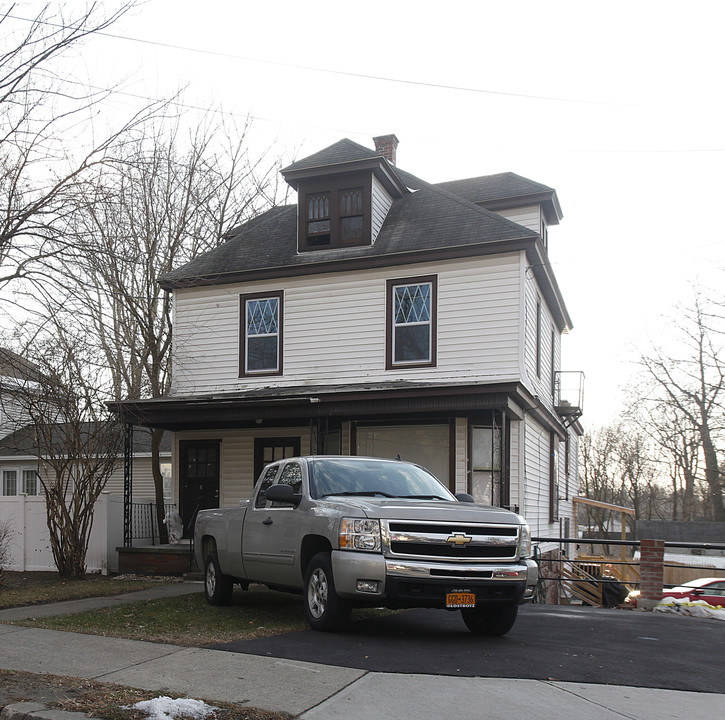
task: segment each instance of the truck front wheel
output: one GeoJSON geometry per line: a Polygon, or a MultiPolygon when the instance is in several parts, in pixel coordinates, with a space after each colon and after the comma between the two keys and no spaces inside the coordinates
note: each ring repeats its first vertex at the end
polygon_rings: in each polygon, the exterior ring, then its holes
{"type": "Polygon", "coordinates": [[[501,636],[507,633],[513,626],[517,617],[518,606],[511,607],[467,608],[461,610],[463,620],[467,627],[473,634],[485,636],[501,636]]]}
{"type": "Polygon", "coordinates": [[[339,630],[349,619],[351,611],[351,603],[338,597],[335,588],[330,557],[329,553],[323,552],[315,555],[310,562],[305,573],[303,598],[306,618],[311,628],[319,631],[332,632],[339,630]]]}
{"type": "Polygon", "coordinates": [[[212,551],[206,558],[204,578],[204,584],[205,596],[208,603],[212,605],[226,605],[231,601],[233,589],[233,582],[231,577],[223,574],[220,568],[216,552],[212,551]]]}

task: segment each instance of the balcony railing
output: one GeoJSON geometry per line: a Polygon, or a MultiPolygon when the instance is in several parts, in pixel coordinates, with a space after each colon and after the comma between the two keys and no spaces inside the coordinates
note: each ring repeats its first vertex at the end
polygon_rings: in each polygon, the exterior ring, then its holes
{"type": "Polygon", "coordinates": [[[557,413],[563,420],[565,425],[569,426],[582,416],[583,412],[584,390],[584,373],[580,371],[556,371],[554,379],[554,403],[557,413]]]}

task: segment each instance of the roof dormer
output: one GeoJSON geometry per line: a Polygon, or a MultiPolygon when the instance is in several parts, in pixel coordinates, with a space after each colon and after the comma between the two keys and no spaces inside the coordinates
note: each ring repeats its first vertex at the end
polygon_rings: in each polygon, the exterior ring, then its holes
{"type": "Polygon", "coordinates": [[[298,253],[373,245],[387,213],[395,199],[408,192],[397,174],[389,157],[394,158],[394,149],[397,144],[396,136],[382,136],[389,142],[374,152],[346,139],[331,146],[282,170],[284,178],[298,193],[298,210],[297,237],[298,253]]]}

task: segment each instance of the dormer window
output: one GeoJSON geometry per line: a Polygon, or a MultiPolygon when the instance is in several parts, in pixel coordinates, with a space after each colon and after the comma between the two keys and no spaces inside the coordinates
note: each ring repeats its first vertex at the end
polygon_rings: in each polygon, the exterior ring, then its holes
{"type": "Polygon", "coordinates": [[[326,247],[330,245],[331,235],[330,230],[329,193],[310,194],[307,199],[307,245],[309,248],[316,247],[326,247]]]}
{"type": "Polygon", "coordinates": [[[333,178],[317,179],[314,183],[300,183],[299,220],[300,236],[299,251],[308,251],[365,245],[371,244],[370,221],[371,176],[362,174],[333,178]]]}

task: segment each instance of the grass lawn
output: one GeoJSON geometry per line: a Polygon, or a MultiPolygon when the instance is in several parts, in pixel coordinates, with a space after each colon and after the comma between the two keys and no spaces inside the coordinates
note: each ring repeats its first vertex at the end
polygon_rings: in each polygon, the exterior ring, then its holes
{"type": "Polygon", "coordinates": [[[0,573],[0,609],[86,598],[118,595],[153,587],[160,582],[176,582],[174,578],[145,578],[138,576],[120,577],[116,578],[98,575],[90,575],[83,579],[71,579],[63,578],[56,573],[50,572],[7,572],[0,573]]]}
{"type": "Polygon", "coordinates": [[[253,586],[247,593],[236,588],[231,605],[220,607],[211,606],[206,603],[201,585],[198,593],[176,597],[145,601],[109,608],[93,610],[74,614],[24,620],[15,624],[59,630],[111,636],[188,646],[197,646],[276,634],[305,629],[306,625],[300,596],[270,591],[265,588],[253,586]]]}

